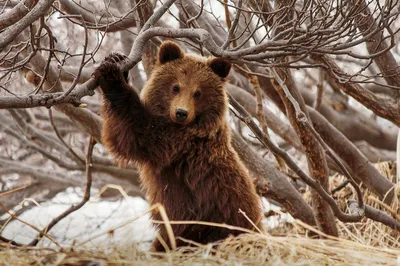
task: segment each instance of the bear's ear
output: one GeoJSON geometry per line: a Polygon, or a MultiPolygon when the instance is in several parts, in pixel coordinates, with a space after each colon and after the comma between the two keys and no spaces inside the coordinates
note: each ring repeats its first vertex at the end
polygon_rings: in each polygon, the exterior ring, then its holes
{"type": "Polygon", "coordinates": [[[158,54],[158,59],[161,64],[163,64],[174,60],[183,58],[184,57],[184,53],[180,47],[175,43],[170,41],[166,41],[161,44],[158,54]]]}
{"type": "Polygon", "coordinates": [[[222,78],[226,78],[228,75],[230,71],[231,67],[231,63],[221,58],[213,58],[208,61],[208,64],[215,74],[216,74],[222,78]]]}

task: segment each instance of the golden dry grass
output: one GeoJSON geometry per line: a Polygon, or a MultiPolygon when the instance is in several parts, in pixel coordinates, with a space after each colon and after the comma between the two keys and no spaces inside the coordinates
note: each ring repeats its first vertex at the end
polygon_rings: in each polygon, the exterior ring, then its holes
{"type": "Polygon", "coordinates": [[[175,251],[162,254],[138,251],[135,247],[120,247],[107,251],[78,247],[60,252],[56,250],[36,248],[14,248],[4,245],[0,246],[0,264],[5,265],[280,265],[392,265],[396,266],[400,265],[400,249],[385,247],[376,247],[342,239],[313,239],[302,236],[289,236],[281,237],[257,234],[245,234],[238,237],[225,240],[218,245],[209,245],[187,248],[182,248],[175,251]]]}
{"type": "MultiPolygon", "coordinates": [[[[341,232],[341,236],[347,239],[368,245],[379,247],[380,246],[389,246],[395,248],[400,248],[400,233],[382,224],[374,222],[368,219],[363,219],[360,223],[346,224],[338,222],[338,226],[341,232]]],[[[377,209],[384,211],[393,217],[398,219],[400,215],[400,183],[395,186],[396,193],[393,201],[389,206],[385,204],[375,195],[365,188],[363,191],[365,203],[377,209]]],[[[395,167],[391,162],[376,163],[375,166],[381,174],[392,181],[394,181],[396,172],[395,167]]],[[[345,201],[348,199],[354,199],[356,194],[353,188],[349,185],[343,190],[336,194],[337,199],[343,207],[342,209],[345,210],[345,201]]],[[[345,180],[345,176],[337,175],[330,179],[331,183],[331,187],[335,187],[340,184],[345,180]]]]}

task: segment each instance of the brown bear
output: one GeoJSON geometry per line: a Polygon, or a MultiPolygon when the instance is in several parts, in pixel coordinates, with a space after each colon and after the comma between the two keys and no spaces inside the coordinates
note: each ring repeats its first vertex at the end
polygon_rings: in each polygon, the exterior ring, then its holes
{"type": "MultiPolygon", "coordinates": [[[[227,120],[228,102],[225,81],[231,67],[230,63],[220,58],[201,58],[185,54],[178,45],[172,42],[164,42],[159,49],[158,60],[140,96],[127,83],[127,73],[122,73],[117,63],[126,57],[115,53],[106,58],[93,74],[101,89],[103,95],[102,116],[104,120],[102,140],[109,152],[119,161],[134,161],[140,171],[142,184],[146,191],[150,204],[161,203],[165,208],[170,221],[203,221],[215,223],[222,223],[254,230],[252,223],[259,225],[261,220],[261,206],[253,184],[246,169],[231,144],[230,127],[227,120]],[[247,218],[239,210],[243,210],[247,218]]],[[[187,245],[186,239],[200,243],[208,243],[223,239],[231,235],[239,235],[241,231],[220,227],[195,224],[177,224],[171,226],[178,246],[187,245]]],[[[159,234],[171,248],[165,226],[159,226],[159,234]]],[[[162,251],[166,248],[157,239],[153,246],[158,251],[162,251]]],[[[153,219],[162,220],[159,212],[153,212],[153,219]]]]}

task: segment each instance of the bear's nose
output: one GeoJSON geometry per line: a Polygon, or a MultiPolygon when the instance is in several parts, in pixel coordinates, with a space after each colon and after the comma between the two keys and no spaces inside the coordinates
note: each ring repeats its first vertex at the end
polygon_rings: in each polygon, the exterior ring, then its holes
{"type": "Polygon", "coordinates": [[[188,115],[188,112],[185,110],[181,109],[177,109],[176,112],[176,120],[179,122],[181,122],[185,121],[188,115]]]}

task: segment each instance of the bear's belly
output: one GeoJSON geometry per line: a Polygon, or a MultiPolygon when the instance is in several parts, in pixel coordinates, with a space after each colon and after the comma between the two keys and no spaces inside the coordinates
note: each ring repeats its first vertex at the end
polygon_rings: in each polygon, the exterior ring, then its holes
{"type": "Polygon", "coordinates": [[[237,184],[232,180],[224,180],[227,182],[221,182],[217,176],[215,171],[207,171],[203,169],[188,169],[184,164],[180,164],[180,168],[177,169],[175,165],[166,167],[156,173],[151,166],[147,166],[141,169],[141,175],[143,186],[146,190],[150,206],[160,202],[166,209],[169,219],[174,220],[198,220],[235,225],[239,224],[243,225],[249,222],[242,220],[243,216],[238,217],[239,209],[249,214],[249,206],[257,208],[257,206],[251,206],[251,200],[247,199],[246,184],[237,184]],[[233,187],[240,187],[242,190],[233,189],[233,187]]]}
{"type": "Polygon", "coordinates": [[[190,220],[195,219],[199,211],[199,204],[196,200],[196,196],[185,182],[177,173],[176,168],[169,166],[159,171],[155,172],[151,166],[148,165],[140,168],[142,185],[146,192],[150,206],[160,202],[166,209],[169,219],[174,220],[181,219],[190,220]]]}

